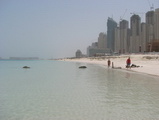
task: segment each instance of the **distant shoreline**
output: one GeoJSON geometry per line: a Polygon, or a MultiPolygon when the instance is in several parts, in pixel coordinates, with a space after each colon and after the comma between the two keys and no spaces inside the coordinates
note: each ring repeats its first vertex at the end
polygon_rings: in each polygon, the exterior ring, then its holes
{"type": "MultiPolygon", "coordinates": [[[[104,56],[98,57],[82,58],[75,58],[71,59],[73,58],[60,59],[60,61],[78,62],[85,63],[89,63],[103,65],[107,67],[108,66],[107,64],[107,60],[110,59],[111,63],[113,62],[114,63],[114,67],[117,68],[121,68],[123,70],[135,72],[137,72],[141,73],[155,76],[159,77],[159,54],[153,54],[155,55],[149,54],[131,54],[129,55],[110,56],[104,56]],[[129,56],[132,62],[132,64],[139,66],[140,67],[136,67],[129,69],[130,68],[126,68],[126,61],[129,56]]],[[[112,64],[111,66],[112,69],[112,64]]]]}

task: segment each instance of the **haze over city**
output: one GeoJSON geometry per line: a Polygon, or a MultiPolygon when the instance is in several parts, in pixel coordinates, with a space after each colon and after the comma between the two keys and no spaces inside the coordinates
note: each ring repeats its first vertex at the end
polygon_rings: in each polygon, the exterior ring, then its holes
{"type": "Polygon", "coordinates": [[[150,7],[159,8],[159,0],[122,0],[118,1],[114,0],[67,0],[57,0],[59,1],[51,0],[6,0],[1,0],[0,3],[0,57],[4,58],[13,57],[28,57],[51,58],[56,58],[71,57],[75,56],[76,49],[80,49],[84,53],[86,53],[86,48],[93,42],[97,41],[100,32],[107,32],[107,21],[108,17],[113,18],[118,24],[121,18],[130,21],[131,13],[136,13],[141,17],[141,21],[145,22],[145,13],[150,10],[150,7]]]}

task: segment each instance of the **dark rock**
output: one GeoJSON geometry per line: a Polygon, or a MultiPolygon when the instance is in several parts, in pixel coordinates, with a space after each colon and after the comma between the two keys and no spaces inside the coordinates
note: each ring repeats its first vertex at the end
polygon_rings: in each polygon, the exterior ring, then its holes
{"type": "Polygon", "coordinates": [[[88,68],[85,66],[81,66],[78,68],[88,68]]]}
{"type": "Polygon", "coordinates": [[[26,66],[22,67],[25,68],[29,69],[31,67],[26,66]]]}

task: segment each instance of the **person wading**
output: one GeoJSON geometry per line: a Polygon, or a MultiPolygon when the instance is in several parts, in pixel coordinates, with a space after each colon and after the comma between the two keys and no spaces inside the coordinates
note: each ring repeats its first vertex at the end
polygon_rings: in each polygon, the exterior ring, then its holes
{"type": "Polygon", "coordinates": [[[111,62],[108,58],[107,64],[108,62],[108,67],[110,67],[111,63],[111,62]]]}

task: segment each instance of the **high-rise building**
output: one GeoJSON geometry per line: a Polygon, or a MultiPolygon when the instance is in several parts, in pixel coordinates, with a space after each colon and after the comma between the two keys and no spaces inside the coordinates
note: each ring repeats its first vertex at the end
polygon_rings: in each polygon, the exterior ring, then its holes
{"type": "Polygon", "coordinates": [[[159,8],[154,11],[148,11],[146,14],[146,40],[147,44],[146,47],[147,47],[146,51],[150,52],[155,51],[159,51],[159,8]]]}
{"type": "Polygon", "coordinates": [[[115,43],[114,48],[114,52],[119,53],[121,53],[120,46],[120,30],[118,26],[116,29],[115,27],[115,40],[114,45],[115,43]]]}
{"type": "Polygon", "coordinates": [[[93,44],[87,48],[87,55],[88,57],[97,56],[102,56],[108,53],[109,53],[111,52],[107,49],[100,49],[98,48],[98,44],[96,41],[95,43],[91,43],[93,44]]]}
{"type": "Polygon", "coordinates": [[[117,23],[111,18],[108,18],[107,23],[107,48],[111,50],[113,52],[114,52],[114,48],[115,36],[115,28],[117,27],[117,23]]]}
{"type": "Polygon", "coordinates": [[[131,25],[130,28],[131,32],[130,41],[130,51],[131,53],[135,53],[140,52],[141,48],[140,49],[141,45],[141,41],[140,37],[141,31],[141,17],[140,19],[139,15],[135,15],[134,13],[130,19],[131,24],[129,25],[131,25]]]}
{"type": "Polygon", "coordinates": [[[79,50],[77,50],[76,53],[76,58],[81,58],[82,56],[82,52],[79,50]]]}
{"type": "Polygon", "coordinates": [[[88,46],[87,51],[87,56],[90,57],[95,55],[96,53],[96,49],[98,49],[98,44],[99,43],[95,42],[94,43],[93,42],[91,46],[88,46]]]}
{"type": "Polygon", "coordinates": [[[154,35],[154,22],[155,24],[154,15],[154,11],[148,11],[146,14],[146,42],[149,43],[153,41],[155,36],[154,35]]]}
{"type": "Polygon", "coordinates": [[[153,24],[154,26],[154,11],[148,11],[146,14],[146,24],[153,24]]]}
{"type": "Polygon", "coordinates": [[[133,14],[130,20],[131,22],[130,30],[131,28],[131,35],[136,35],[136,36],[140,35],[140,29],[141,19],[139,15],[134,14],[134,16],[133,14]]]}
{"type": "Polygon", "coordinates": [[[98,48],[101,49],[107,49],[106,42],[107,38],[106,40],[107,37],[105,33],[101,32],[99,35],[98,40],[98,48]]]}
{"type": "Polygon", "coordinates": [[[147,51],[146,50],[147,41],[146,40],[146,23],[141,23],[141,43],[140,50],[138,51],[143,52],[147,51]]]}
{"type": "Polygon", "coordinates": [[[121,21],[120,22],[120,27],[119,25],[120,31],[120,51],[121,53],[125,53],[128,52],[129,47],[128,44],[128,39],[129,41],[128,37],[129,39],[128,34],[128,25],[129,27],[128,22],[127,20],[123,20],[121,21]]]}
{"type": "Polygon", "coordinates": [[[155,37],[155,41],[158,41],[159,43],[159,8],[155,10],[154,15],[154,20],[155,18],[154,23],[154,31],[155,37]]]}

